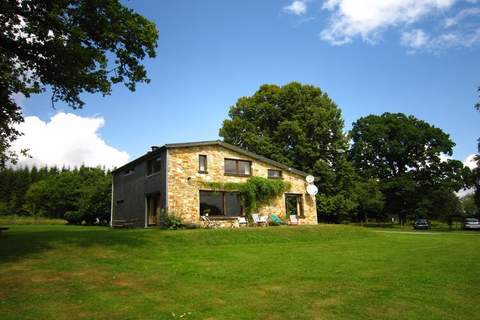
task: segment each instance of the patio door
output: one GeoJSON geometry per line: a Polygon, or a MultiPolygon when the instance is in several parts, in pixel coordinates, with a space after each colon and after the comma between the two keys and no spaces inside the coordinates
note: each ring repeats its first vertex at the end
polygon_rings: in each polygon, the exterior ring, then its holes
{"type": "Polygon", "coordinates": [[[147,204],[147,221],[148,225],[156,225],[158,221],[158,217],[160,216],[161,207],[160,206],[160,193],[157,193],[148,195],[147,196],[146,200],[147,204]]]}
{"type": "Polygon", "coordinates": [[[285,194],[285,200],[286,214],[287,218],[291,215],[295,215],[298,217],[303,217],[303,208],[302,195],[300,194],[285,194]]]}

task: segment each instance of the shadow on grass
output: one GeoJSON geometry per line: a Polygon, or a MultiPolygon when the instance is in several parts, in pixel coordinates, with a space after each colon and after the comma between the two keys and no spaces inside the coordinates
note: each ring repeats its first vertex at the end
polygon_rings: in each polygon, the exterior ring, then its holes
{"type": "Polygon", "coordinates": [[[143,246],[151,241],[147,238],[147,234],[141,230],[136,229],[124,230],[117,230],[104,227],[64,226],[27,225],[19,226],[11,225],[9,230],[0,235],[0,263],[15,261],[31,255],[38,254],[56,247],[68,245],[86,248],[93,246],[118,247],[136,247],[143,246]]]}

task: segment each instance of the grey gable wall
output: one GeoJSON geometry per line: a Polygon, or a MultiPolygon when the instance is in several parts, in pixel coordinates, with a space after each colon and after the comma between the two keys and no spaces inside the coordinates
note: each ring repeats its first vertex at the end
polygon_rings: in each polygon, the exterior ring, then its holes
{"type": "Polygon", "coordinates": [[[122,167],[122,170],[113,173],[113,209],[112,213],[113,221],[113,225],[119,224],[114,221],[122,220],[130,222],[139,227],[144,227],[146,222],[145,220],[146,208],[146,195],[160,192],[162,208],[166,208],[166,148],[157,152],[151,152],[151,156],[146,156],[142,161],[136,162],[129,166],[122,167]],[[161,172],[148,176],[146,175],[147,169],[147,161],[152,157],[157,157],[161,155],[161,172]],[[124,173],[133,167],[133,172],[127,175],[124,173]]]}

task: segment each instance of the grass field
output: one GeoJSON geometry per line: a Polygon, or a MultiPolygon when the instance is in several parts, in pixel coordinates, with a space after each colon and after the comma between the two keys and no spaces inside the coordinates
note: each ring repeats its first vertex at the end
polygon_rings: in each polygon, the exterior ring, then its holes
{"type": "Polygon", "coordinates": [[[0,225],[31,225],[36,224],[34,225],[42,224],[53,225],[51,224],[59,225],[63,225],[67,223],[67,221],[62,219],[56,219],[48,218],[40,216],[30,216],[8,215],[0,215],[0,225]]]}
{"type": "Polygon", "coordinates": [[[83,227],[63,225],[13,225],[0,238],[0,319],[292,319],[480,319],[480,233],[417,233],[369,229],[349,226],[280,227],[234,230],[195,230],[167,231],[155,229],[115,230],[99,227],[83,227]]]}

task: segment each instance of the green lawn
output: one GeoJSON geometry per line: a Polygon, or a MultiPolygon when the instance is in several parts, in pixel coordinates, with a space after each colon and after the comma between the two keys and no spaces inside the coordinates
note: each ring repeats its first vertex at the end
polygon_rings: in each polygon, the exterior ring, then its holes
{"type": "Polygon", "coordinates": [[[480,319],[480,233],[423,233],[387,232],[351,226],[284,227],[232,230],[197,230],[167,231],[155,229],[115,230],[99,227],[83,227],[63,225],[14,225],[0,237],[0,319],[7,319],[314,319],[480,319]]]}

